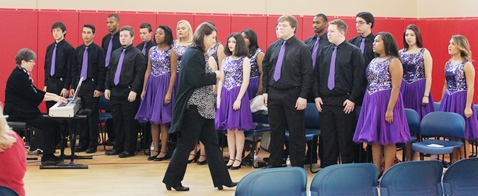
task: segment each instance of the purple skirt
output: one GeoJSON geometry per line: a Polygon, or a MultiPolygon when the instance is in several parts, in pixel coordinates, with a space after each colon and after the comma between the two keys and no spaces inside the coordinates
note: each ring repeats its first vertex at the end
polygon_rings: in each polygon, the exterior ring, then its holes
{"type": "Polygon", "coordinates": [[[471,108],[473,112],[471,117],[467,119],[464,115],[464,111],[466,104],[467,95],[467,91],[461,91],[451,94],[445,93],[440,105],[440,111],[449,112],[453,112],[459,114],[463,116],[465,120],[465,138],[470,141],[473,141],[478,139],[478,122],[477,118],[476,113],[473,106],[473,101],[472,104],[472,108],[471,108]]]}
{"type": "Polygon", "coordinates": [[[428,99],[429,100],[428,104],[424,105],[422,105],[422,101],[423,95],[425,91],[426,81],[425,79],[411,83],[408,83],[403,80],[402,81],[400,92],[401,92],[403,99],[403,104],[405,108],[409,108],[415,110],[419,115],[421,120],[426,114],[435,111],[433,98],[430,92],[428,99]]]}
{"type": "Polygon", "coordinates": [[[390,97],[391,90],[382,90],[371,95],[366,92],[364,98],[363,103],[353,139],[353,141],[359,143],[364,142],[383,145],[401,143],[408,141],[410,137],[410,133],[402,101],[402,97],[400,94],[393,110],[393,122],[388,124],[385,120],[385,115],[390,97]]]}
{"type": "Polygon", "coordinates": [[[247,89],[247,93],[249,97],[249,99],[253,99],[256,96],[258,89],[260,78],[261,77],[254,77],[250,78],[250,81],[247,89]]]}
{"type": "Polygon", "coordinates": [[[241,101],[241,106],[239,110],[233,110],[233,104],[236,99],[238,95],[240,90],[240,86],[232,88],[229,92],[225,87],[222,88],[221,95],[221,101],[219,109],[216,110],[215,125],[217,130],[232,130],[236,129],[241,130],[248,130],[256,128],[253,122],[252,115],[250,107],[249,98],[247,93],[245,93],[241,101]]]}
{"type": "Polygon", "coordinates": [[[174,89],[171,96],[171,102],[168,104],[164,104],[164,98],[168,90],[170,82],[170,74],[159,76],[154,76],[150,75],[146,84],[145,93],[144,97],[141,103],[137,113],[134,119],[140,120],[149,121],[154,124],[167,124],[171,122],[172,116],[172,109],[174,104],[175,98],[175,94],[174,89]]]}

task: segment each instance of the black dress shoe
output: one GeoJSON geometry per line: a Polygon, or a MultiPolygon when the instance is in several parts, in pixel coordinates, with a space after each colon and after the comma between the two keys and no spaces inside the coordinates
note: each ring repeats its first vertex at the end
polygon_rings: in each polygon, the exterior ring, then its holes
{"type": "Polygon", "coordinates": [[[166,187],[169,192],[171,189],[172,188],[176,190],[177,191],[189,191],[189,187],[185,187],[181,185],[179,186],[173,186],[166,184],[166,187]]]}
{"type": "Polygon", "coordinates": [[[114,146],[115,142],[116,141],[112,140],[108,139],[105,143],[106,146],[114,146]]]}
{"type": "Polygon", "coordinates": [[[87,149],[86,148],[86,153],[93,153],[97,152],[97,147],[91,147],[87,149]]]}
{"type": "Polygon", "coordinates": [[[223,186],[225,186],[229,188],[232,188],[237,186],[238,182],[231,182],[231,183],[219,185],[220,186],[215,186],[219,189],[217,190],[223,190],[223,186]]]}
{"type": "Polygon", "coordinates": [[[75,148],[75,152],[83,152],[88,149],[85,147],[78,146],[76,147],[75,148]]]}
{"type": "Polygon", "coordinates": [[[120,159],[121,158],[125,158],[134,156],[134,153],[130,153],[125,151],[123,152],[118,155],[120,159]]]}
{"type": "Polygon", "coordinates": [[[118,150],[113,149],[113,150],[106,151],[105,154],[108,155],[119,155],[121,152],[118,150]]]}
{"type": "Polygon", "coordinates": [[[59,157],[57,157],[53,155],[43,155],[41,159],[41,164],[44,166],[52,165],[56,165],[60,163],[61,162],[59,157]]]}

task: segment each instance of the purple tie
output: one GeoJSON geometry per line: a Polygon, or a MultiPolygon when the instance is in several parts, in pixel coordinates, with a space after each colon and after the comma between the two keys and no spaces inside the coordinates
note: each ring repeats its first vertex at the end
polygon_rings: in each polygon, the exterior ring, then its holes
{"type": "Polygon", "coordinates": [[[360,46],[360,49],[363,55],[364,52],[365,42],[365,40],[366,40],[363,36],[362,39],[360,46]]]}
{"type": "Polygon", "coordinates": [[[142,50],[143,55],[146,55],[146,48],[147,44],[145,42],[142,50]]]}
{"type": "Polygon", "coordinates": [[[123,49],[122,53],[119,60],[115,75],[114,80],[114,84],[117,85],[118,85],[118,84],[120,80],[120,76],[123,64],[124,57],[126,49],[123,49]]]}
{"type": "Polygon", "coordinates": [[[83,78],[83,80],[86,80],[87,76],[88,62],[88,47],[86,46],[84,51],[82,65],[80,78],[83,78]]]}
{"type": "Polygon", "coordinates": [[[317,57],[317,52],[319,51],[317,51],[320,44],[319,41],[320,41],[320,37],[317,37],[317,39],[314,45],[312,53],[312,58],[313,68],[315,68],[316,61],[317,57]]]}
{"type": "Polygon", "coordinates": [[[59,44],[55,44],[54,50],[53,50],[51,63],[50,72],[50,76],[54,76],[56,67],[56,61],[57,45],[59,44]]]}
{"type": "Polygon", "coordinates": [[[328,80],[328,87],[331,91],[335,86],[335,68],[336,60],[337,46],[335,46],[332,55],[330,65],[328,80]]]}
{"type": "Polygon", "coordinates": [[[274,74],[273,77],[275,81],[278,81],[280,79],[282,66],[286,47],[286,45],[285,47],[286,41],[284,40],[279,53],[277,62],[275,68],[274,74]]]}
{"type": "Polygon", "coordinates": [[[108,48],[105,61],[105,67],[108,67],[109,65],[110,60],[112,51],[113,43],[112,44],[113,38],[115,36],[111,35],[110,40],[108,46],[108,48]]]}

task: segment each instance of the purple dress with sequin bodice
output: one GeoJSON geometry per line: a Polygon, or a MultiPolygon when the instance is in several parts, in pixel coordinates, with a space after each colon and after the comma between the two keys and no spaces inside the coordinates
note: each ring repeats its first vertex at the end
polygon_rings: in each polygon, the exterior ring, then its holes
{"type": "Polygon", "coordinates": [[[155,46],[151,48],[151,53],[149,57],[151,64],[151,72],[148,78],[146,85],[144,94],[144,98],[142,99],[141,104],[135,117],[135,119],[140,120],[149,121],[154,124],[167,124],[171,122],[172,116],[172,110],[175,98],[175,92],[171,92],[171,99],[170,103],[166,104],[164,103],[164,99],[169,87],[171,74],[171,70],[170,53],[172,48],[165,51],[159,50],[155,46]]]}
{"type": "Polygon", "coordinates": [[[400,90],[401,94],[402,94],[404,107],[414,109],[419,114],[420,118],[431,112],[435,111],[433,98],[430,92],[428,95],[428,104],[422,106],[422,101],[425,90],[426,84],[425,72],[424,63],[424,57],[423,57],[425,50],[423,47],[418,53],[405,53],[402,49],[400,53],[402,59],[403,73],[403,78],[400,90]]]}
{"type": "Polygon", "coordinates": [[[250,59],[251,69],[250,80],[247,92],[249,96],[250,99],[253,99],[256,95],[258,90],[260,78],[260,74],[258,65],[257,60],[257,58],[258,54],[262,52],[262,51],[259,47],[254,54],[249,54],[248,57],[250,59]]]}
{"type": "Polygon", "coordinates": [[[405,142],[410,138],[410,133],[402,101],[402,96],[399,94],[397,101],[393,109],[393,122],[388,124],[385,120],[385,116],[390,98],[391,95],[392,85],[391,75],[389,71],[389,65],[394,57],[390,57],[389,59],[379,62],[377,60],[378,58],[373,59],[368,66],[366,70],[366,74],[368,82],[368,86],[364,98],[363,103],[353,139],[354,142],[364,142],[383,145],[400,143],[405,142]]]}
{"type": "Polygon", "coordinates": [[[467,92],[466,75],[465,77],[464,66],[468,61],[463,62],[459,64],[453,65],[450,61],[446,63],[445,73],[445,77],[447,84],[447,89],[442,99],[440,106],[440,111],[451,112],[457,113],[463,116],[465,120],[465,136],[467,140],[472,141],[478,139],[478,122],[474,108],[473,100],[471,106],[472,112],[472,116],[468,118],[465,117],[464,112],[466,106],[467,92]]]}
{"type": "Polygon", "coordinates": [[[221,99],[220,106],[216,113],[215,124],[217,130],[232,130],[236,129],[241,130],[249,130],[255,128],[252,119],[252,115],[251,110],[249,104],[249,97],[246,91],[244,95],[241,100],[240,110],[233,110],[233,105],[239,94],[240,90],[243,80],[243,68],[242,70],[243,62],[246,57],[242,57],[238,59],[232,59],[231,57],[227,57],[223,60],[224,82],[221,92],[220,99],[221,99]]]}

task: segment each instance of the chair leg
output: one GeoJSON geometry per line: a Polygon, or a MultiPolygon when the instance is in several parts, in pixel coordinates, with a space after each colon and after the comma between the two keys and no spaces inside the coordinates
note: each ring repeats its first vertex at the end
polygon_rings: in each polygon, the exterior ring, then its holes
{"type": "MultiPolygon", "coordinates": [[[[316,153],[318,150],[318,146],[316,142],[311,142],[312,146],[311,144],[311,149],[315,149],[312,151],[313,150],[309,150],[309,154],[310,166],[310,171],[313,173],[317,173],[320,169],[316,171],[313,171],[313,153],[316,153]]],[[[318,142],[318,137],[317,140],[318,142]]]]}

